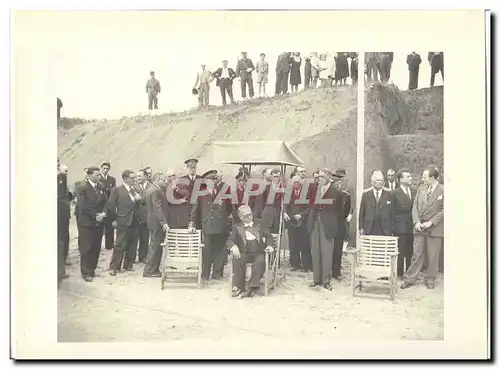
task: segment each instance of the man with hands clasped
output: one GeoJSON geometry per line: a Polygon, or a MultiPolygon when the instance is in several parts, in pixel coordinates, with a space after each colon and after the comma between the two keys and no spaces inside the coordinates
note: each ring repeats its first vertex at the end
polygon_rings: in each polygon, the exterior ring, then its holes
{"type": "Polygon", "coordinates": [[[273,242],[273,237],[267,228],[256,222],[254,222],[251,208],[245,204],[238,207],[238,217],[241,221],[234,225],[226,245],[232,254],[233,272],[234,270],[233,282],[234,288],[232,293],[233,297],[251,297],[260,287],[260,281],[265,272],[265,253],[270,253],[274,251],[273,242]],[[245,265],[250,262],[252,263],[251,276],[245,289],[245,265]]]}

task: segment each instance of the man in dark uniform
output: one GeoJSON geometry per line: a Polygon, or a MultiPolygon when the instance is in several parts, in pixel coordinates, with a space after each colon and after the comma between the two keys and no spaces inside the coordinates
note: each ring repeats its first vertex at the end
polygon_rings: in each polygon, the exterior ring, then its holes
{"type": "Polygon", "coordinates": [[[135,175],[133,171],[129,170],[125,170],[122,174],[123,185],[112,188],[105,210],[108,219],[116,220],[117,228],[117,236],[109,268],[111,276],[115,276],[118,270],[120,272],[123,262],[123,269],[129,271],[133,271],[133,264],[136,258],[137,251],[138,225],[138,216],[139,204],[142,200],[140,195],[133,186],[135,179],[135,175]]]}
{"type": "Polygon", "coordinates": [[[148,189],[146,197],[147,207],[147,224],[150,231],[150,242],[146,261],[143,272],[143,277],[148,278],[157,278],[162,277],[159,270],[162,258],[163,250],[161,245],[164,241],[169,228],[168,219],[169,206],[165,192],[166,185],[165,180],[165,175],[162,173],[157,173],[153,175],[153,180],[151,185],[148,189]]]}
{"type": "Polygon", "coordinates": [[[103,232],[104,222],[106,215],[104,211],[107,199],[104,186],[100,182],[100,178],[101,174],[98,167],[90,167],[87,171],[87,178],[85,182],[79,185],[76,190],[78,206],[77,221],[79,234],[78,235],[78,243],[81,259],[80,263],[82,276],[85,281],[91,282],[95,274],[95,270],[97,266],[101,248],[101,243],[103,232]]]}
{"type": "Polygon", "coordinates": [[[374,171],[372,175],[372,187],[363,192],[360,205],[358,226],[359,224],[360,235],[379,235],[392,236],[393,224],[393,209],[394,209],[392,192],[384,189],[384,177],[382,171],[374,171]]]}
{"type": "Polygon", "coordinates": [[[217,183],[218,173],[215,169],[204,173],[203,178],[207,179],[205,190],[207,194],[197,197],[196,204],[192,207],[189,228],[193,232],[195,229],[194,225],[196,220],[200,215],[204,240],[202,274],[202,280],[208,281],[211,274],[212,279],[221,279],[223,272],[224,260],[226,252],[225,246],[229,233],[230,221],[229,217],[232,211],[231,199],[226,199],[220,200],[222,195],[218,196],[222,188],[222,183],[217,183]]]}
{"type": "Polygon", "coordinates": [[[349,218],[351,210],[351,197],[349,192],[343,189],[342,179],[344,174],[343,170],[337,170],[333,176],[332,185],[339,189],[341,192],[339,195],[339,209],[340,215],[338,219],[339,221],[337,236],[335,238],[332,262],[332,277],[340,281],[341,279],[341,267],[344,243],[346,239],[347,227],[348,224],[347,219],[349,218]]]}
{"type": "MultiPolygon", "coordinates": [[[[105,162],[101,164],[101,177],[100,182],[104,187],[107,198],[109,198],[111,191],[116,185],[116,180],[113,176],[109,175],[110,168],[111,166],[109,162],[105,162]]],[[[105,248],[107,250],[112,250],[114,246],[115,234],[111,219],[104,219],[104,226],[105,248]]]]}
{"type": "Polygon", "coordinates": [[[148,189],[152,185],[148,178],[146,171],[142,169],[137,172],[136,176],[137,182],[134,187],[139,194],[142,200],[137,203],[138,208],[137,210],[138,232],[138,261],[145,264],[148,251],[149,243],[149,230],[147,224],[147,212],[146,197],[148,189]]]}
{"type": "MultiPolygon", "coordinates": [[[[180,183],[178,183],[177,187],[182,190],[187,190],[189,194],[186,198],[187,201],[183,204],[180,205],[178,209],[179,213],[179,228],[183,229],[187,228],[190,221],[191,209],[192,211],[191,197],[195,183],[195,181],[201,179],[202,177],[196,174],[197,170],[198,159],[194,158],[190,158],[192,159],[187,159],[184,163],[186,166],[188,173],[187,175],[180,177],[180,183]]],[[[200,220],[199,215],[194,224],[197,230],[201,228],[200,220]]]]}

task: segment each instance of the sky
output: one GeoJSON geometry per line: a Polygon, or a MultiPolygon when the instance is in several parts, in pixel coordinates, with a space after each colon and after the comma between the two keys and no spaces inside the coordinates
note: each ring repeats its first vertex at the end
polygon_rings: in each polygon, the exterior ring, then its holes
{"type": "MultiPolygon", "coordinates": [[[[280,51],[252,49],[248,50],[228,49],[205,50],[195,49],[184,50],[181,55],[167,48],[149,47],[138,45],[131,45],[126,47],[101,47],[74,49],[69,49],[58,52],[53,66],[54,70],[55,88],[64,105],[62,116],[83,118],[87,119],[116,118],[147,112],[147,95],[144,88],[151,71],[155,71],[156,77],[161,83],[162,91],[159,97],[160,112],[182,111],[197,106],[197,97],[191,94],[198,70],[203,62],[207,64],[207,68],[212,71],[219,67],[223,59],[227,59],[230,67],[235,68],[240,52],[246,51],[255,64],[259,58],[260,53],[264,52],[270,65],[269,82],[266,87],[268,95],[274,93],[275,74],[274,69],[280,51]]],[[[407,90],[408,72],[406,61],[406,53],[395,53],[393,66],[391,72],[391,80],[402,90],[407,90]]],[[[419,75],[419,88],[430,86],[430,67],[427,61],[427,51],[418,51],[423,59],[419,75]]],[[[210,104],[221,105],[220,91],[212,81],[210,93],[210,104]]],[[[240,82],[236,80],[233,86],[233,94],[238,101],[241,97],[240,82]]],[[[258,88],[254,71],[254,88],[257,96],[258,88]]],[[[441,75],[436,76],[436,85],[441,84],[441,75]]],[[[301,52],[302,57],[310,52],[301,52]]]]}

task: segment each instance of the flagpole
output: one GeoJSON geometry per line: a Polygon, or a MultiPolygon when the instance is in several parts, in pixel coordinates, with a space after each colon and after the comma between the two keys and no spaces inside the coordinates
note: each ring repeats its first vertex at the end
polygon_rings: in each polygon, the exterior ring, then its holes
{"type": "MultiPolygon", "coordinates": [[[[364,130],[365,126],[364,108],[365,102],[364,98],[365,84],[365,56],[364,52],[359,52],[358,59],[358,78],[357,111],[357,152],[356,159],[357,157],[356,170],[357,174],[356,181],[356,214],[359,214],[359,210],[364,184],[364,151],[365,143],[364,130]]],[[[356,224],[356,246],[360,247],[358,216],[356,216],[356,220],[352,223],[356,224]]]]}

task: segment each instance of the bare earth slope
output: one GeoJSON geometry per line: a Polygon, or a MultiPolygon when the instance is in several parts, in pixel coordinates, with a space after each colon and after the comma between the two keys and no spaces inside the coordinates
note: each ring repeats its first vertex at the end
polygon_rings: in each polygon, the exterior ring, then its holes
{"type": "MultiPolygon", "coordinates": [[[[62,125],[68,127],[59,129],[59,152],[62,162],[69,166],[70,173],[69,184],[80,178],[83,168],[106,160],[112,163],[112,171],[116,176],[124,169],[149,165],[156,169],[163,169],[170,167],[183,172],[183,162],[186,158],[194,156],[200,159],[200,172],[213,168],[211,148],[211,143],[218,140],[235,141],[260,140],[283,140],[292,145],[306,138],[320,134],[330,129],[337,124],[349,120],[349,125],[356,127],[357,91],[355,87],[347,87],[337,90],[322,90],[306,91],[296,95],[266,99],[257,99],[234,106],[214,108],[204,112],[195,111],[148,117],[133,117],[112,121],[72,122],[66,119],[62,125]]],[[[232,174],[238,168],[230,167],[220,168],[232,174]]],[[[304,162],[309,162],[308,157],[303,157],[304,162]]]]}

